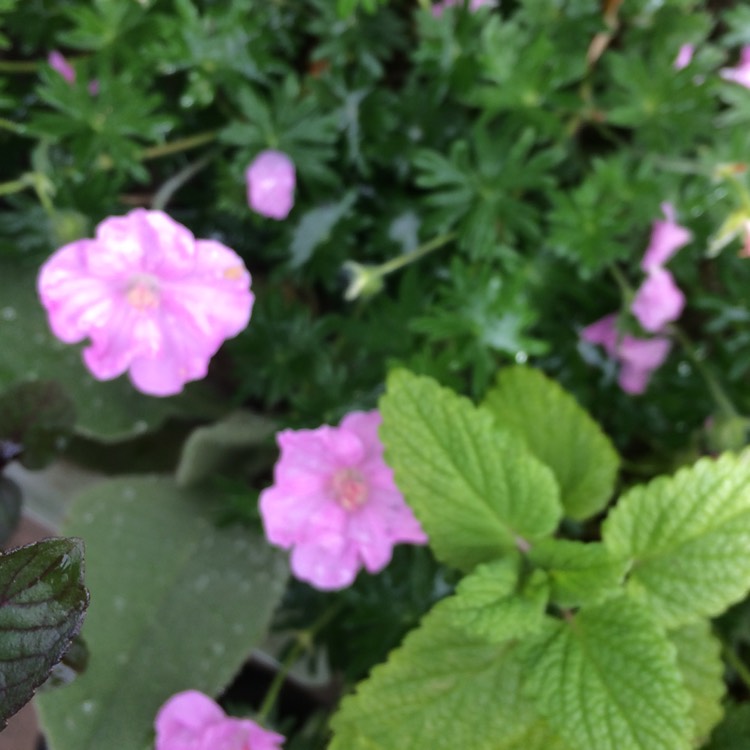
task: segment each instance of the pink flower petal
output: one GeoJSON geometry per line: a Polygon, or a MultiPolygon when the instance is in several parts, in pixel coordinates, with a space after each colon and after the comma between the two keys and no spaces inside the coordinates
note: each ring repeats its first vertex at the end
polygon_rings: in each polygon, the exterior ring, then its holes
{"type": "Polygon", "coordinates": [[[582,339],[590,343],[602,345],[610,357],[615,357],[616,349],[618,339],[617,318],[617,314],[610,314],[598,320],[581,330],[580,335],[582,339]]]}
{"type": "Polygon", "coordinates": [[[673,64],[675,69],[681,70],[688,66],[692,60],[695,50],[695,46],[691,44],[687,43],[681,46],[678,52],[678,54],[673,64]]]}
{"type": "Polygon", "coordinates": [[[178,393],[187,382],[205,377],[209,361],[225,339],[238,334],[249,322],[254,300],[250,287],[251,279],[240,258],[232,250],[212,240],[195,240],[191,232],[162,212],[137,209],[124,216],[107,218],[98,226],[95,240],[81,240],[60,249],[43,264],[38,279],[39,298],[47,311],[52,331],[65,342],[76,342],[88,337],[92,342],[82,355],[93,375],[101,380],[115,377],[130,369],[131,380],[142,392],[162,396],[178,393]]]}
{"type": "Polygon", "coordinates": [[[323,546],[310,544],[302,544],[296,546],[293,550],[291,558],[291,566],[294,576],[300,580],[304,581],[321,590],[336,590],[348,587],[353,583],[361,566],[357,553],[353,545],[347,545],[340,550],[331,550],[323,546]]]}
{"type": "Polygon", "coordinates": [[[663,203],[661,207],[666,219],[665,221],[654,221],[650,242],[641,263],[641,268],[646,271],[662,266],[682,247],[691,241],[692,235],[690,231],[675,222],[675,209],[670,203],[663,203]]]}
{"type": "Polygon", "coordinates": [[[197,750],[278,750],[285,738],[281,735],[265,730],[252,721],[227,717],[221,722],[206,728],[201,736],[197,750]]]}
{"type": "Polygon", "coordinates": [[[52,50],[48,56],[48,64],[70,84],[74,84],[76,79],[76,71],[63,55],[58,50],[52,50]]]}
{"type": "Polygon", "coordinates": [[[741,51],[740,61],[736,67],[732,68],[725,68],[720,70],[720,76],[726,80],[736,83],[750,89],[750,46],[744,46],[741,51]]]}
{"type": "Polygon", "coordinates": [[[684,295],[677,286],[670,272],[660,268],[652,268],[636,295],[631,307],[633,313],[645,330],[653,333],[661,330],[667,323],[677,320],[680,316],[685,304],[685,299],[684,295]]]}
{"type": "Polygon", "coordinates": [[[222,708],[207,696],[197,691],[191,690],[175,694],[161,707],[155,719],[156,741],[155,746],[156,750],[191,750],[198,747],[197,743],[200,733],[213,724],[224,720],[225,716],[222,708]]]}
{"type": "Polygon", "coordinates": [[[296,181],[296,174],[294,165],[290,158],[282,152],[274,150],[266,150],[257,155],[246,171],[247,192],[249,206],[258,213],[264,216],[278,220],[286,219],[293,206],[296,181]]]}

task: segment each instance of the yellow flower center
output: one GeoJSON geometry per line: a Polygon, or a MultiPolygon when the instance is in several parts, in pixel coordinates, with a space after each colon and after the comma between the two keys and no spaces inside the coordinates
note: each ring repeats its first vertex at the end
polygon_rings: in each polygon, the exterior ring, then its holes
{"type": "Polygon", "coordinates": [[[225,279],[230,280],[237,280],[241,278],[244,270],[243,266],[237,265],[228,268],[224,270],[223,275],[225,279]]]}
{"type": "Polygon", "coordinates": [[[347,468],[339,471],[334,475],[331,484],[332,490],[336,500],[346,511],[353,511],[361,507],[367,502],[368,490],[367,485],[361,473],[355,469],[347,468]]]}

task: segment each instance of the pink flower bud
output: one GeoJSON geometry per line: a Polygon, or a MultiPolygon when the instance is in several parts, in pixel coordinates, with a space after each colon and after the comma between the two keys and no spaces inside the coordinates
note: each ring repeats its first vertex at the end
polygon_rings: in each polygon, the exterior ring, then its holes
{"type": "Polygon", "coordinates": [[[281,221],[287,217],[293,206],[296,181],[295,167],[290,158],[282,152],[274,150],[267,150],[258,154],[246,170],[247,191],[249,207],[261,215],[281,221]]]}
{"type": "Polygon", "coordinates": [[[688,66],[692,60],[695,50],[694,45],[685,43],[681,46],[678,52],[678,54],[673,64],[674,68],[678,70],[681,70],[688,66]]]}
{"type": "Polygon", "coordinates": [[[59,51],[55,50],[49,53],[48,58],[48,64],[70,84],[73,85],[76,79],[76,74],[75,70],[63,55],[59,51]]]}

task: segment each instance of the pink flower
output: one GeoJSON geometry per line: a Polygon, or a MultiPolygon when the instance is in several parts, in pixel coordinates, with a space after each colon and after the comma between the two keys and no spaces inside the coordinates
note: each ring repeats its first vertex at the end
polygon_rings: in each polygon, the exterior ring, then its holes
{"type": "Polygon", "coordinates": [[[638,290],[631,306],[631,310],[643,328],[652,333],[659,331],[668,323],[678,319],[682,313],[685,303],[684,295],[677,286],[670,272],[662,268],[651,268],[646,279],[638,290]]]}
{"type": "Polygon", "coordinates": [[[80,239],[57,250],[42,266],[37,281],[39,297],[47,311],[52,332],[65,343],[77,343],[88,337],[92,343],[83,351],[83,360],[96,379],[107,380],[128,372],[136,388],[151,395],[164,396],[180,392],[186,382],[205,377],[209,361],[225,339],[237,335],[249,323],[254,297],[250,290],[251,277],[234,251],[214,240],[196,240],[190,231],[161,211],[134,210],[124,216],[110,217],[98,225],[95,239],[80,239]]]}
{"type": "Polygon", "coordinates": [[[70,84],[74,84],[76,79],[76,73],[74,69],[63,55],[59,51],[55,50],[49,53],[48,58],[48,64],[70,84]]]}
{"type": "Polygon", "coordinates": [[[739,84],[750,89],[750,46],[744,46],[741,51],[740,60],[739,64],[733,68],[725,68],[720,70],[721,77],[725,79],[739,84]]]}
{"type": "Polygon", "coordinates": [[[294,164],[288,156],[282,152],[274,150],[265,150],[256,156],[246,171],[248,203],[253,210],[262,215],[273,219],[282,220],[287,217],[294,203],[294,195],[296,180],[296,176],[294,164]]]}
{"type": "Polygon", "coordinates": [[[226,716],[220,706],[207,696],[200,692],[191,690],[175,694],[160,709],[155,720],[156,739],[155,750],[279,750],[285,738],[281,735],[264,729],[251,720],[244,720],[226,716]]]}
{"type": "Polygon", "coordinates": [[[678,54],[673,64],[674,68],[678,70],[681,70],[688,66],[692,60],[695,50],[695,45],[685,43],[681,46],[678,52],[678,54]]]}
{"type": "Polygon", "coordinates": [[[692,240],[692,235],[690,231],[675,222],[675,208],[669,203],[662,203],[661,207],[666,220],[662,221],[658,220],[653,223],[650,241],[641,263],[641,268],[647,272],[652,269],[663,265],[682,247],[692,240]]]}
{"type": "Polygon", "coordinates": [[[582,339],[591,343],[602,345],[609,356],[620,364],[618,383],[625,392],[636,395],[644,392],[653,371],[659,368],[668,356],[671,345],[669,340],[663,337],[657,337],[650,339],[640,339],[627,334],[621,336],[617,329],[617,314],[610,314],[583,329],[580,334],[582,339]]]}
{"type": "MultiPolygon", "coordinates": [[[[464,5],[464,0],[443,0],[432,6],[432,13],[434,17],[439,18],[447,8],[464,5]]],[[[495,0],[469,0],[468,9],[471,12],[475,12],[482,7],[496,5],[495,0]]]]}
{"type": "Polygon", "coordinates": [[[349,413],[338,427],[322,426],[314,430],[284,430],[276,436],[282,454],[274,470],[274,485],[260,493],[260,509],[268,541],[286,549],[293,548],[291,563],[294,575],[320,589],[339,589],[351,585],[362,566],[372,573],[380,571],[390,562],[393,545],[399,542],[423,544],[427,538],[394,482],[392,471],[383,459],[383,447],[378,437],[379,411],[349,413]]]}

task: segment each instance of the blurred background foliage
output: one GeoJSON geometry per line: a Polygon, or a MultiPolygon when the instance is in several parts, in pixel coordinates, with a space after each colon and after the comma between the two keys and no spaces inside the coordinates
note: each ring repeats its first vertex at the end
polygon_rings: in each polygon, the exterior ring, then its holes
{"type": "MultiPolygon", "coordinates": [[[[750,404],[750,259],[740,255],[750,217],[750,90],[721,78],[719,69],[736,64],[740,45],[750,44],[750,10],[741,3],[695,0],[511,0],[472,13],[460,4],[435,18],[427,2],[368,0],[0,0],[0,139],[4,182],[0,183],[0,348],[0,391],[37,378],[64,381],[59,400],[78,414],[76,425],[53,444],[60,454],[117,472],[133,457],[140,469],[175,467],[180,449],[153,451],[153,445],[180,444],[190,429],[240,406],[287,428],[336,423],[347,411],[375,408],[387,369],[399,363],[479,400],[503,364],[529,361],[555,377],[601,422],[625,458],[624,483],[650,478],[706,453],[744,445],[750,404]],[[200,236],[218,238],[241,254],[253,276],[256,305],[250,326],[215,357],[208,380],[161,404],[132,393],[128,383],[96,384],[68,352],[56,352],[41,324],[31,277],[54,248],[91,233],[105,216],[156,204],[200,236]],[[643,336],[626,310],[643,275],[638,266],[663,201],[670,201],[695,238],[669,265],[688,299],[670,356],[641,397],[620,392],[613,364],[579,338],[580,329],[609,312],[622,309],[627,330],[643,336]],[[297,166],[296,204],[288,219],[279,223],[252,214],[247,205],[243,170],[266,147],[285,151],[297,166]],[[62,51],[77,73],[72,85],[46,63],[50,50],[62,51]],[[685,42],[697,48],[690,66],[676,70],[675,58],[685,42]],[[118,416],[99,419],[111,405],[118,416]]],[[[448,587],[429,556],[399,554],[392,569],[341,594],[349,617],[321,631],[335,665],[356,680],[391,646],[448,587]]],[[[219,480],[225,501],[216,518],[257,524],[253,501],[269,482],[275,453],[269,436],[262,449],[219,480]]],[[[288,592],[278,620],[289,625],[320,596],[298,585],[288,592]]]]}

